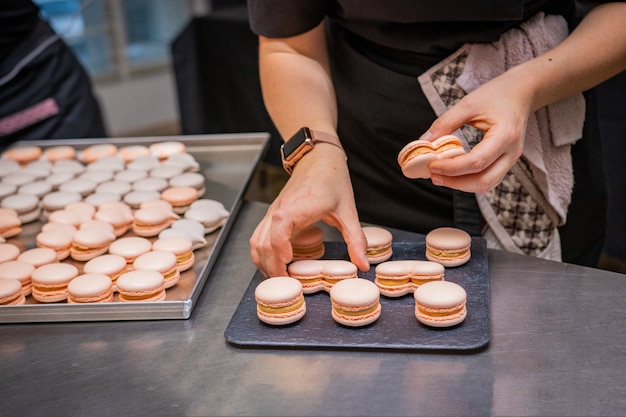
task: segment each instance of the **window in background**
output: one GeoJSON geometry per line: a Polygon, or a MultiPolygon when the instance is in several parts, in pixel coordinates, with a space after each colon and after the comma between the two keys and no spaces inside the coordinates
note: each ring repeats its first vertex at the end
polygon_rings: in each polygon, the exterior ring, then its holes
{"type": "Polygon", "coordinates": [[[183,28],[190,18],[191,10],[189,0],[34,0],[40,7],[44,16],[71,47],[94,79],[128,79],[135,71],[167,65],[170,59],[170,44],[174,38],[183,28]]]}

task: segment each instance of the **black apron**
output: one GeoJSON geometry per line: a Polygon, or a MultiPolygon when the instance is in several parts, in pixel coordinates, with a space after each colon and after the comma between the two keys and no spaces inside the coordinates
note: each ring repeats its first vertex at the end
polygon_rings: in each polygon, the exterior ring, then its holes
{"type": "MultiPolygon", "coordinates": [[[[424,133],[436,117],[415,78],[436,63],[436,61],[404,62],[396,56],[389,60],[372,45],[331,23],[329,49],[333,80],[338,99],[338,132],[348,155],[348,162],[360,220],[424,234],[436,227],[447,226],[458,227],[473,235],[480,235],[483,223],[474,195],[433,185],[429,180],[410,180],[403,176],[397,161],[397,155],[404,145],[424,133]]],[[[575,183],[567,224],[560,228],[563,261],[595,267],[603,246],[606,221],[606,190],[595,105],[592,93],[586,93],[588,109],[583,138],[572,149],[575,183]]]]}

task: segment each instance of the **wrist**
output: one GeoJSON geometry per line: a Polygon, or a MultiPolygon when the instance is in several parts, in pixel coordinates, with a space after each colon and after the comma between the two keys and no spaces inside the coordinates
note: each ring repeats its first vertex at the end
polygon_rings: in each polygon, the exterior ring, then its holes
{"type": "Polygon", "coordinates": [[[339,139],[336,135],[303,127],[281,146],[281,156],[284,169],[291,175],[296,164],[319,143],[324,143],[333,145],[341,150],[345,158],[345,153],[339,139]]]}

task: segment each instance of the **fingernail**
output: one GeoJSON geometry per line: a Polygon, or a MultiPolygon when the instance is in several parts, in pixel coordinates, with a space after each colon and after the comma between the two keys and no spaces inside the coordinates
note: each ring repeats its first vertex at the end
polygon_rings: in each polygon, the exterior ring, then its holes
{"type": "Polygon", "coordinates": [[[428,140],[432,135],[433,134],[429,131],[425,132],[419,139],[420,140],[428,140]]]}
{"type": "Polygon", "coordinates": [[[431,180],[434,185],[440,186],[444,185],[442,177],[438,176],[434,175],[436,176],[431,175],[431,180]]]}

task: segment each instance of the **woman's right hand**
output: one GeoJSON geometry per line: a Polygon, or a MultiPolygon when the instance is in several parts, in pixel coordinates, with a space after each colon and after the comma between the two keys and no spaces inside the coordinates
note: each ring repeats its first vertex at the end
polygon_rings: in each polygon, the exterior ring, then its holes
{"type": "Polygon", "coordinates": [[[252,261],[266,277],[287,275],[286,265],[292,260],[291,234],[294,229],[302,228],[320,220],[338,229],[341,233],[347,245],[350,258],[361,271],[369,270],[369,264],[366,257],[366,242],[359,221],[344,152],[331,144],[318,143],[312,151],[299,161],[293,172],[292,176],[272,204],[250,238],[250,245],[252,261]]]}

